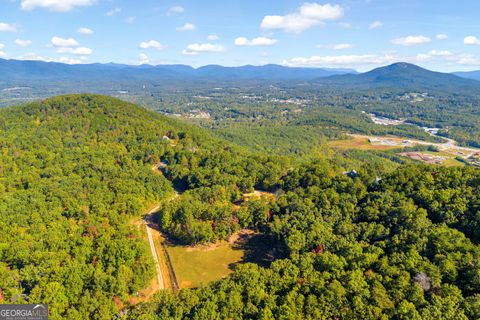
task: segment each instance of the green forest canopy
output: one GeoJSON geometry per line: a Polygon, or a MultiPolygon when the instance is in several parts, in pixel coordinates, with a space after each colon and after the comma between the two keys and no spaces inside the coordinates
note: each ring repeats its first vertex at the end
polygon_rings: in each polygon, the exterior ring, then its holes
{"type": "Polygon", "coordinates": [[[480,318],[480,229],[480,171],[471,167],[447,168],[419,165],[387,166],[365,164],[370,158],[366,153],[352,161],[337,154],[334,160],[298,160],[249,152],[210,136],[208,132],[112,98],[90,95],[68,95],[0,111],[0,301],[4,302],[21,293],[27,295],[30,301],[49,303],[52,319],[109,319],[115,317],[137,319],[474,319],[480,318]],[[286,250],[286,258],[276,260],[269,267],[247,264],[239,265],[232,276],[202,288],[181,290],[178,294],[163,292],[153,301],[133,306],[127,306],[128,298],[149,282],[154,272],[147,245],[129,221],[142,214],[147,207],[173,194],[173,187],[184,190],[185,201],[176,201],[163,207],[158,216],[162,228],[168,236],[186,244],[216,241],[226,237],[239,228],[249,228],[271,236],[286,250]],[[254,189],[278,191],[275,201],[251,201],[234,211],[232,204],[254,189]],[[151,166],[162,161],[166,164],[165,176],[152,174],[151,166]],[[349,176],[342,173],[345,166],[356,166],[358,174],[349,176]]]}

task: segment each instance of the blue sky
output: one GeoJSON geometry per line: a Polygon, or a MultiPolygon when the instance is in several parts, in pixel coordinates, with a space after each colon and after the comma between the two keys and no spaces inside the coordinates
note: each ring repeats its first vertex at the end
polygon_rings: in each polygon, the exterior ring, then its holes
{"type": "Polygon", "coordinates": [[[133,64],[174,64],[179,63],[197,66],[212,64],[232,66],[250,64],[258,65],[270,63],[304,67],[348,67],[362,71],[399,61],[407,61],[438,71],[480,70],[480,31],[478,20],[480,1],[472,0],[421,0],[355,0],[335,1],[257,0],[124,1],[120,0],[0,0],[0,57],[10,59],[33,59],[71,63],[111,62],[133,64]]]}

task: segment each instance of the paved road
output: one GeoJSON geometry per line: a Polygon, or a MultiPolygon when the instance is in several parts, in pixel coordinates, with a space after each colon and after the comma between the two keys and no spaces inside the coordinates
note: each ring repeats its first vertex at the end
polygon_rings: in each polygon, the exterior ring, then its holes
{"type": "Polygon", "coordinates": [[[165,289],[162,272],[154,241],[153,236],[152,226],[153,222],[151,220],[153,212],[154,214],[159,208],[159,206],[157,206],[151,210],[145,217],[144,220],[146,227],[150,246],[152,254],[154,258],[157,271],[157,276],[159,287],[159,289],[165,289]]]}

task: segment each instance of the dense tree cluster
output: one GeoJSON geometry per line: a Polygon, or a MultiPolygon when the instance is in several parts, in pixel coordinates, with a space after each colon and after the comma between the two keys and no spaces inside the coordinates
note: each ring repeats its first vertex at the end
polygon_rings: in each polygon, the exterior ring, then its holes
{"type": "Polygon", "coordinates": [[[137,319],[474,319],[480,318],[480,171],[471,167],[455,168],[399,164],[403,161],[390,154],[349,151],[315,159],[293,159],[250,152],[212,137],[208,132],[115,99],[91,95],[69,95],[0,111],[0,304],[16,300],[49,303],[52,319],[108,319],[116,316],[137,319]],[[133,223],[150,205],[160,202],[161,206],[157,219],[162,230],[175,241],[187,244],[214,242],[226,238],[240,228],[256,230],[273,239],[271,251],[275,260],[270,265],[240,264],[232,276],[198,289],[181,290],[178,294],[161,292],[154,301],[128,306],[129,299],[153,278],[154,270],[147,244],[133,223]],[[245,201],[244,195],[257,189],[274,192],[275,196],[245,201]],[[153,172],[158,166],[163,174],[153,172]]]}
{"type": "Polygon", "coordinates": [[[141,234],[129,222],[149,205],[172,191],[170,183],[164,177],[153,175],[145,162],[149,155],[168,147],[160,134],[170,126],[159,121],[147,121],[151,114],[110,98],[90,96],[64,96],[15,108],[3,109],[0,114],[0,300],[7,303],[21,293],[26,301],[49,303],[52,318],[86,319],[90,317],[110,317],[116,310],[114,299],[124,302],[148,283],[154,273],[147,245],[141,238],[141,234]]]}
{"type": "Polygon", "coordinates": [[[260,231],[269,217],[269,207],[266,199],[254,199],[243,202],[237,190],[228,191],[226,187],[203,187],[197,189],[185,192],[181,197],[162,203],[157,220],[160,227],[173,241],[180,243],[189,245],[203,243],[211,243],[219,240],[226,239],[241,228],[248,228],[253,230],[260,231]]]}
{"type": "Polygon", "coordinates": [[[170,198],[174,193],[171,182],[163,175],[153,173],[151,168],[168,162],[165,174],[178,186],[192,193],[191,207],[204,209],[201,215],[183,224],[193,229],[186,236],[188,242],[217,240],[233,233],[235,225],[221,222],[232,214],[232,203],[243,192],[251,191],[256,186],[268,188],[282,175],[282,162],[266,156],[253,156],[212,138],[204,131],[121,101],[107,97],[90,95],[68,95],[0,111],[0,301],[7,302],[22,293],[25,300],[49,303],[53,318],[66,317],[71,319],[109,318],[140,289],[146,286],[154,272],[147,243],[142,238],[142,233],[130,222],[139,217],[151,205],[170,198]],[[216,198],[214,206],[209,206],[205,199],[216,198]]]}
{"type": "Polygon", "coordinates": [[[177,295],[163,294],[155,301],[131,312],[132,319],[143,313],[143,318],[202,319],[245,318],[278,319],[478,319],[480,315],[480,273],[478,237],[480,171],[472,168],[444,168],[420,166],[405,166],[378,180],[361,171],[355,176],[339,175],[321,163],[312,163],[293,170],[278,183],[284,193],[269,205],[270,218],[263,221],[262,230],[273,235],[289,249],[289,258],[275,261],[268,269],[253,265],[241,265],[230,278],[196,290],[184,290],[177,295]]]}

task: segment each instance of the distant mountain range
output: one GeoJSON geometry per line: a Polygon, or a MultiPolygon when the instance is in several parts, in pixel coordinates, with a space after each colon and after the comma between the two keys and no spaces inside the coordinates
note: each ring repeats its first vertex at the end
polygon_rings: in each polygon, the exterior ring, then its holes
{"type": "Polygon", "coordinates": [[[453,90],[459,89],[480,88],[480,80],[480,71],[472,72],[462,72],[451,74],[431,71],[412,64],[400,62],[388,66],[377,68],[365,73],[359,73],[352,69],[306,68],[294,68],[277,65],[227,67],[216,65],[209,65],[197,68],[185,65],[143,65],[135,66],[111,63],[107,64],[82,64],[72,65],[50,62],[10,60],[0,59],[0,83],[38,82],[43,84],[56,81],[91,83],[101,85],[103,81],[110,83],[140,81],[171,83],[179,83],[183,81],[190,81],[203,82],[212,81],[233,82],[241,80],[282,81],[302,82],[307,81],[314,84],[349,87],[395,87],[399,88],[453,90]]]}
{"type": "Polygon", "coordinates": [[[51,62],[10,60],[0,59],[0,77],[13,80],[32,79],[55,79],[88,80],[92,78],[106,78],[113,79],[117,78],[137,80],[146,79],[151,80],[188,78],[193,79],[203,78],[210,79],[252,79],[275,80],[306,80],[350,73],[355,74],[356,70],[350,69],[308,68],[292,68],[273,64],[261,66],[255,66],[225,67],[217,65],[209,65],[197,68],[185,65],[142,65],[136,66],[117,64],[83,64],[71,65],[51,62]]]}
{"type": "Polygon", "coordinates": [[[454,72],[453,74],[457,75],[457,76],[469,79],[480,80],[480,70],[476,71],[472,71],[462,72],[454,72]]]}

